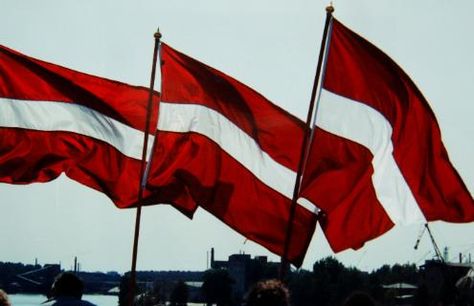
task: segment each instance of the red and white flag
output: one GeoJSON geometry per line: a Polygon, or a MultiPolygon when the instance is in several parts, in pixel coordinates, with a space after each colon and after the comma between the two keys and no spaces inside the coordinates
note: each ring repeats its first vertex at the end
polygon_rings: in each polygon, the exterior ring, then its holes
{"type": "Polygon", "coordinates": [[[15,184],[25,184],[50,181],[64,173],[70,178],[104,193],[111,198],[117,207],[126,207],[134,204],[137,200],[139,178],[148,95],[148,89],[129,85],[82,73],[29,57],[0,45],[0,182],[15,184]]]}
{"type": "Polygon", "coordinates": [[[301,196],[318,206],[323,212],[321,224],[327,238],[334,251],[361,247],[365,242],[386,232],[395,224],[409,224],[437,220],[452,222],[474,222],[474,203],[471,195],[450,162],[441,140],[440,130],[433,113],[424,97],[407,75],[386,55],[370,43],[333,19],[326,68],[309,158],[303,179],[301,196]]]}
{"type": "MultiPolygon", "coordinates": [[[[276,254],[283,255],[291,202],[304,126],[302,122],[238,81],[173,49],[165,44],[161,44],[162,75],[162,93],[159,111],[158,127],[147,187],[150,191],[171,202],[178,208],[190,215],[200,206],[246,237],[260,244],[276,254]]],[[[293,227],[293,234],[290,240],[288,259],[297,265],[301,264],[314,231],[315,223],[314,206],[297,206],[293,227]]]]}

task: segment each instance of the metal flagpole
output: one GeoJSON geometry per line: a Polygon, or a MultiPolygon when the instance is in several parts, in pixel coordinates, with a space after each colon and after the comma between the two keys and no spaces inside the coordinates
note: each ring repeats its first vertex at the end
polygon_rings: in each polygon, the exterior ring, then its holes
{"type": "Polygon", "coordinates": [[[143,195],[144,188],[146,184],[146,180],[144,179],[147,162],[147,153],[150,124],[153,107],[154,85],[155,81],[157,57],[158,57],[158,52],[161,36],[159,29],[154,35],[155,41],[154,47],[152,68],[150,82],[145,129],[141,162],[140,175],[138,198],[136,212],[135,226],[132,257],[132,262],[130,276],[130,289],[128,295],[128,305],[133,306],[134,299],[136,288],[136,267],[140,226],[143,195]]]}
{"type": "Polygon", "coordinates": [[[329,30],[330,23],[332,19],[332,13],[334,12],[334,8],[331,3],[326,9],[326,19],[321,44],[317,67],[314,81],[311,96],[310,103],[307,115],[304,137],[302,142],[297,174],[292,199],[287,227],[284,249],[283,256],[281,257],[280,272],[280,279],[283,280],[286,278],[289,267],[288,255],[291,238],[293,230],[293,222],[298,196],[300,189],[301,178],[307,158],[309,141],[311,134],[311,122],[312,122],[315,105],[316,96],[322,69],[324,56],[326,52],[327,39],[329,30]]]}

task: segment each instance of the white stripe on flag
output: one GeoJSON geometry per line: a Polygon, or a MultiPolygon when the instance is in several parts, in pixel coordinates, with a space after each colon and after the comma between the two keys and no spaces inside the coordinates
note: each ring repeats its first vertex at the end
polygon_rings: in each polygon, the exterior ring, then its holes
{"type": "Polygon", "coordinates": [[[311,212],[317,215],[321,210],[313,203],[307,199],[302,197],[301,197],[297,199],[297,204],[305,208],[311,212]]]}
{"type": "MultiPolygon", "coordinates": [[[[181,133],[194,132],[203,135],[215,142],[218,146],[256,176],[262,182],[289,199],[292,198],[294,185],[296,177],[296,173],[272,159],[267,153],[262,150],[255,140],[224,116],[214,110],[202,105],[193,104],[168,103],[161,101],[159,115],[157,130],[164,131],[181,133]]],[[[313,213],[315,212],[315,208],[308,207],[299,203],[303,207],[313,213]]]]}
{"type": "MultiPolygon", "coordinates": [[[[125,155],[129,157],[141,160],[143,144],[143,132],[104,115],[96,111],[79,104],[47,101],[33,101],[4,98],[0,98],[0,127],[18,128],[42,131],[60,131],[71,132],[100,140],[109,144],[125,155]]],[[[148,155],[150,154],[154,136],[150,134],[148,155]]]]}
{"type": "Polygon", "coordinates": [[[396,224],[405,224],[424,223],[426,220],[417,203],[392,154],[393,150],[393,144],[391,140],[392,128],[388,120],[379,112],[367,105],[335,94],[323,89],[321,95],[316,122],[317,126],[331,133],[355,142],[369,149],[373,156],[372,164],[374,169],[372,180],[377,198],[380,202],[391,219],[396,224]]]}

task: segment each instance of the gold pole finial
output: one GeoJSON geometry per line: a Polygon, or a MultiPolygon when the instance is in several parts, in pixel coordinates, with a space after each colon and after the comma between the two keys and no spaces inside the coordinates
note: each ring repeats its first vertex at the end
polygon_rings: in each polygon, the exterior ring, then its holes
{"type": "Polygon", "coordinates": [[[162,35],[159,29],[159,27],[156,32],[154,34],[154,38],[159,40],[160,38],[161,40],[162,35]]]}
{"type": "Polygon", "coordinates": [[[326,8],[327,13],[333,14],[331,13],[333,13],[335,9],[334,8],[333,3],[331,0],[330,3],[326,8]]]}

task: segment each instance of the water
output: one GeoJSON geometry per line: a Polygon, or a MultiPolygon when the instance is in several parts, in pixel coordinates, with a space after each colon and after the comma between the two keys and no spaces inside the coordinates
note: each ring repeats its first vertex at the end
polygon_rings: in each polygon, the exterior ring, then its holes
{"type": "MultiPolygon", "coordinates": [[[[38,306],[47,299],[44,295],[34,294],[10,294],[9,297],[12,306],[38,306]]],[[[82,298],[93,303],[99,306],[118,306],[118,296],[102,295],[89,295],[85,294],[82,298]]],[[[187,306],[202,306],[206,304],[188,303],[187,306]]],[[[51,303],[43,304],[44,306],[51,305],[51,303]]]]}
{"type": "MultiPolygon", "coordinates": [[[[12,305],[13,306],[38,306],[47,299],[44,295],[34,294],[12,294],[8,296],[12,305]]],[[[91,302],[99,306],[118,306],[118,296],[102,295],[84,295],[83,299],[91,302]]],[[[50,303],[43,305],[50,305],[50,303]]]]}

